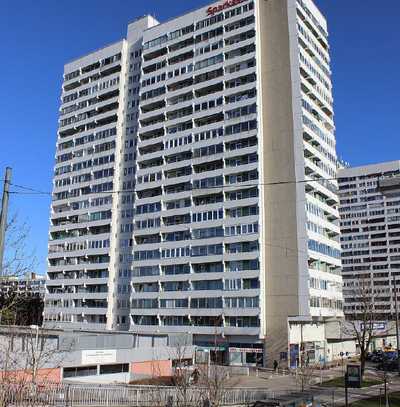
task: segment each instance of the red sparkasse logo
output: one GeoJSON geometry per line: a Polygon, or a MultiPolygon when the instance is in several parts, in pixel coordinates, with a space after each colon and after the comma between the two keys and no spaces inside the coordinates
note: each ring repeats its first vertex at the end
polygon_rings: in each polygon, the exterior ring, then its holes
{"type": "Polygon", "coordinates": [[[228,8],[232,7],[244,2],[246,0],[228,0],[223,3],[217,6],[212,6],[207,9],[207,14],[209,15],[213,15],[228,8]]]}

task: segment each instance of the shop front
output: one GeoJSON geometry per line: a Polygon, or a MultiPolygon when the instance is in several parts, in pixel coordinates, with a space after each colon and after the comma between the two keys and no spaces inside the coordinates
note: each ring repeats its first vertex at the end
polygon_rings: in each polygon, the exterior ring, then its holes
{"type": "Polygon", "coordinates": [[[255,367],[263,365],[263,348],[253,347],[229,347],[229,365],[234,366],[253,366],[255,367]]]}

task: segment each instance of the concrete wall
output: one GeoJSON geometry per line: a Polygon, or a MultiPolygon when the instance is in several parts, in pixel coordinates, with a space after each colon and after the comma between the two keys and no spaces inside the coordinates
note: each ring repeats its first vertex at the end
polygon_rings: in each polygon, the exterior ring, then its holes
{"type": "Polygon", "coordinates": [[[325,329],[323,324],[313,324],[308,324],[291,325],[289,333],[289,342],[292,344],[299,344],[302,342],[318,342],[325,341],[325,329]]]}
{"type": "MultiPolygon", "coordinates": [[[[36,383],[60,383],[62,379],[61,368],[44,368],[42,369],[38,369],[36,377],[36,383]]],[[[0,376],[0,380],[6,380],[10,381],[14,383],[29,383],[32,379],[32,372],[28,370],[17,370],[13,371],[7,372],[2,372],[0,376]]]]}
{"type": "Polygon", "coordinates": [[[349,357],[350,356],[354,356],[356,353],[356,344],[354,340],[345,340],[347,341],[334,342],[328,343],[327,348],[327,353],[326,357],[328,362],[335,360],[340,360],[341,358],[340,353],[343,352],[345,356],[347,352],[349,357]]]}
{"type": "Polygon", "coordinates": [[[172,360],[158,360],[156,361],[149,361],[145,362],[131,363],[130,368],[133,376],[137,375],[146,376],[156,377],[161,376],[172,376],[172,360]]]}
{"type": "Polygon", "coordinates": [[[119,383],[117,384],[123,383],[128,384],[131,380],[133,376],[129,373],[117,373],[119,374],[98,375],[70,378],[68,378],[64,381],[68,382],[75,383],[73,382],[81,383],[96,384],[94,383],[101,384],[108,384],[119,383]]]}
{"type": "MultiPolygon", "coordinates": [[[[262,291],[261,295],[262,317],[262,333],[266,339],[267,364],[271,364],[273,360],[279,358],[279,352],[286,351],[288,335],[287,328],[287,317],[299,315],[301,306],[300,296],[299,269],[306,267],[306,257],[299,255],[298,228],[298,200],[300,199],[296,185],[292,184],[261,186],[262,193],[261,224],[262,267],[261,276],[262,291]]],[[[290,62],[290,45],[287,0],[282,1],[257,1],[258,13],[258,51],[260,55],[258,66],[260,79],[261,133],[261,161],[260,166],[261,178],[260,182],[266,184],[281,181],[295,181],[297,177],[294,129],[292,97],[292,75],[290,62]]],[[[304,212],[304,196],[302,202],[304,212]]]]}

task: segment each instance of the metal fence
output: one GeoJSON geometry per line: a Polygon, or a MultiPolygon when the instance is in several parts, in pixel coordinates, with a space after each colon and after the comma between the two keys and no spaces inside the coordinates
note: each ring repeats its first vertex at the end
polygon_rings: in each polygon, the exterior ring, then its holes
{"type": "MultiPolygon", "coordinates": [[[[7,386],[0,384],[0,406],[43,406],[96,407],[105,406],[114,407],[131,406],[158,407],[165,406],[170,407],[179,406],[192,407],[205,406],[210,398],[207,389],[192,387],[185,392],[181,389],[173,387],[159,386],[90,385],[68,384],[50,384],[18,388],[11,385],[7,386]]],[[[253,388],[231,388],[221,390],[220,406],[246,406],[256,401],[283,395],[261,389],[253,388]]]]}

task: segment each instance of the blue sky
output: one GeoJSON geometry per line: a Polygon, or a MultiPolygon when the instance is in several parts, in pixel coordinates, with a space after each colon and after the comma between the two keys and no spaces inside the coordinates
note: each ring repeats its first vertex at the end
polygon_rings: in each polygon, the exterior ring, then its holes
{"type": "MultiPolygon", "coordinates": [[[[13,183],[50,191],[55,148],[59,98],[64,63],[124,37],[128,22],[141,15],[152,14],[161,21],[209,3],[202,0],[68,0],[2,0],[0,10],[1,63],[0,68],[1,93],[0,124],[0,172],[7,165],[13,167],[13,183]]],[[[399,159],[400,151],[397,139],[400,93],[399,71],[400,5],[399,0],[385,0],[378,3],[372,0],[315,0],[318,6],[328,18],[332,59],[338,150],[340,157],[354,165],[399,159]]],[[[27,220],[31,227],[30,247],[36,248],[39,261],[39,272],[45,273],[50,197],[22,195],[12,195],[11,210],[18,212],[21,220],[27,220]]]]}

